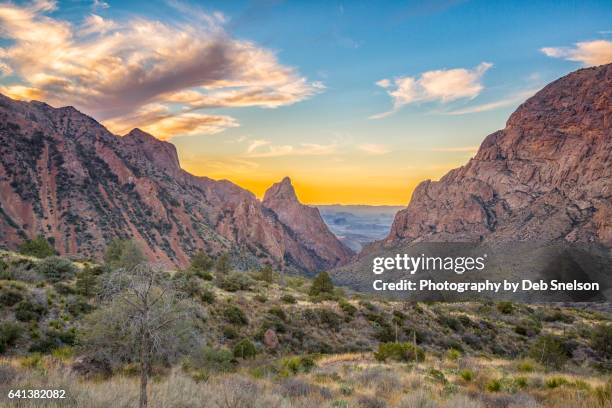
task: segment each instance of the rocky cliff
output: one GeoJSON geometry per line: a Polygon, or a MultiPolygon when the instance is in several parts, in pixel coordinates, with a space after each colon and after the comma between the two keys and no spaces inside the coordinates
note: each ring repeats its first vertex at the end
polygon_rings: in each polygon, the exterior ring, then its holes
{"type": "MultiPolygon", "coordinates": [[[[194,176],[181,169],[175,147],[137,129],[122,137],[114,135],[93,119],[70,107],[56,109],[42,102],[20,102],[0,95],[0,246],[15,248],[23,239],[41,234],[53,240],[56,248],[61,254],[99,258],[110,241],[115,238],[132,238],[138,241],[151,259],[180,266],[185,265],[193,252],[201,248],[213,254],[230,251],[236,262],[244,266],[253,266],[263,261],[269,261],[307,272],[312,272],[346,262],[349,252],[335,241],[330,248],[329,230],[311,214],[306,219],[310,225],[300,225],[301,217],[282,223],[284,209],[276,202],[272,209],[266,207],[251,193],[229,182],[194,176]],[[325,237],[325,242],[317,242],[318,237],[325,237]],[[303,243],[301,237],[309,238],[303,243]]],[[[293,208],[302,204],[290,202],[293,208]]]]}
{"type": "MultiPolygon", "coordinates": [[[[376,257],[393,257],[397,255],[447,257],[486,256],[486,268],[478,273],[465,273],[459,280],[456,274],[426,271],[414,275],[414,279],[461,281],[507,280],[517,282],[523,279],[569,282],[598,282],[601,290],[589,293],[573,292],[522,292],[515,294],[496,294],[493,298],[532,301],[599,301],[612,299],[612,64],[579,70],[551,83],[521,105],[510,117],[505,128],[486,137],[474,158],[462,167],[452,170],[438,181],[425,181],[416,188],[408,206],[397,214],[387,239],[368,245],[353,262],[332,271],[335,282],[372,292],[373,281],[382,277],[387,283],[410,277],[405,271],[393,270],[374,276],[371,267],[376,257]]],[[[446,293],[398,293],[392,295],[415,299],[440,300],[446,293]]],[[[466,295],[442,299],[473,300],[474,296],[466,295]]]]}
{"type": "Polygon", "coordinates": [[[579,242],[597,242],[612,246],[612,63],[604,66],[579,70],[551,83],[519,107],[510,117],[505,128],[490,135],[485,139],[475,157],[462,167],[451,171],[438,181],[425,181],[416,188],[408,207],[397,214],[386,242],[453,241],[528,241],[533,240],[579,242]]]}
{"type": "Polygon", "coordinates": [[[352,256],[352,251],[343,244],[339,240],[328,228],[324,222],[317,208],[304,205],[299,202],[289,178],[285,177],[281,182],[275,184],[266,191],[263,201],[264,207],[271,209],[283,224],[296,233],[296,238],[302,243],[313,251],[326,259],[333,260],[335,264],[341,264],[352,256]]]}

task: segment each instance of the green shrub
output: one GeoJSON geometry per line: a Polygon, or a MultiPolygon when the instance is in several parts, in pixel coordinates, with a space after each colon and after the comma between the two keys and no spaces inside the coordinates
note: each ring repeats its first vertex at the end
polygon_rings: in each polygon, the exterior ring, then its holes
{"type": "Polygon", "coordinates": [[[216,283],[218,287],[229,292],[235,292],[241,290],[250,290],[255,282],[251,277],[244,273],[240,272],[233,272],[226,275],[221,275],[217,276],[217,281],[216,283]]]}
{"type": "Polygon", "coordinates": [[[570,315],[564,313],[560,310],[554,310],[552,311],[546,312],[542,318],[543,321],[548,322],[559,322],[566,323],[568,324],[573,322],[574,321],[574,317],[570,315]]]}
{"type": "Polygon", "coordinates": [[[23,300],[23,296],[20,292],[13,288],[7,288],[9,287],[0,289],[0,305],[10,307],[14,305],[23,300]]]}
{"type": "Polygon", "coordinates": [[[520,389],[525,388],[528,386],[528,380],[527,378],[523,376],[519,376],[519,377],[514,378],[513,382],[516,387],[520,389]]]}
{"type": "Polygon", "coordinates": [[[527,319],[522,321],[514,327],[514,330],[517,334],[528,337],[533,337],[541,332],[542,326],[540,322],[533,320],[527,319]]]}
{"type": "Polygon", "coordinates": [[[203,274],[207,274],[211,269],[214,263],[212,259],[202,250],[199,250],[191,257],[189,269],[197,275],[203,274]]]}
{"type": "Polygon", "coordinates": [[[76,282],[75,284],[76,292],[86,297],[90,297],[95,296],[98,292],[98,278],[91,267],[87,266],[81,271],[76,273],[76,282]]]}
{"type": "Polygon", "coordinates": [[[233,362],[234,358],[231,351],[224,348],[214,348],[206,346],[202,348],[199,352],[194,353],[190,361],[191,365],[213,372],[228,372],[233,370],[234,366],[233,362]]]}
{"type": "Polygon", "coordinates": [[[437,369],[433,368],[429,368],[428,372],[428,376],[430,377],[434,380],[438,382],[443,384],[447,384],[448,382],[443,372],[437,369]]]}
{"type": "Polygon", "coordinates": [[[414,361],[424,361],[425,355],[424,351],[411,343],[384,343],[379,345],[378,351],[373,354],[378,361],[385,361],[388,359],[405,362],[414,361]]]}
{"type": "Polygon", "coordinates": [[[320,323],[337,332],[340,328],[342,321],[341,317],[332,310],[325,308],[321,308],[316,310],[320,323]]]}
{"type": "Polygon", "coordinates": [[[284,294],[286,295],[281,296],[280,300],[285,303],[289,304],[293,304],[297,303],[297,301],[294,296],[293,296],[289,294],[284,294]]]}
{"type": "Polygon", "coordinates": [[[233,354],[235,358],[243,358],[241,359],[253,358],[256,356],[257,352],[255,345],[251,341],[247,339],[243,339],[234,346],[233,350],[233,354]]]}
{"type": "Polygon", "coordinates": [[[321,296],[319,295],[323,294],[333,294],[334,290],[334,286],[331,279],[327,273],[328,272],[320,272],[317,276],[313,281],[309,291],[309,295],[313,297],[321,296]]]}
{"type": "Polygon", "coordinates": [[[4,322],[0,324],[0,353],[4,353],[8,347],[12,346],[18,341],[21,336],[23,332],[22,328],[19,324],[11,322],[4,322]]]}
{"type": "Polygon", "coordinates": [[[255,300],[260,303],[266,303],[268,299],[264,294],[258,294],[254,296],[254,300],[255,300]]]}
{"type": "Polygon", "coordinates": [[[485,386],[486,390],[490,392],[497,392],[501,391],[502,386],[502,382],[500,380],[496,379],[491,379],[493,380],[488,381],[485,386]]]}
{"type": "Polygon", "coordinates": [[[216,297],[215,293],[211,290],[207,289],[203,289],[200,293],[200,299],[205,303],[209,304],[213,304],[215,301],[216,297]]]}
{"type": "Polygon", "coordinates": [[[113,269],[124,268],[129,269],[147,260],[144,255],[140,246],[136,241],[132,240],[114,239],[108,246],[104,256],[104,260],[108,268],[113,269]]]}
{"type": "Polygon", "coordinates": [[[606,358],[612,358],[612,324],[606,323],[601,323],[593,329],[591,336],[591,345],[593,349],[600,353],[606,358]]]}
{"type": "Polygon", "coordinates": [[[508,301],[503,301],[497,303],[496,307],[499,312],[503,314],[512,314],[515,308],[512,302],[508,301]]]}
{"type": "Polygon", "coordinates": [[[235,327],[231,326],[224,326],[222,330],[223,334],[224,337],[231,340],[236,339],[239,335],[239,334],[235,327]]]}
{"type": "Polygon", "coordinates": [[[475,374],[473,370],[467,369],[463,369],[465,370],[460,371],[459,375],[464,381],[468,382],[472,381],[475,377],[475,374]]]}
{"type": "Polygon", "coordinates": [[[454,348],[451,348],[447,350],[447,358],[452,361],[455,361],[461,357],[461,352],[458,350],[454,348]]]}
{"type": "Polygon", "coordinates": [[[248,319],[245,313],[238,306],[230,305],[225,308],[223,313],[228,322],[237,325],[248,325],[248,319]]]}
{"type": "Polygon", "coordinates": [[[23,300],[16,305],[15,310],[15,318],[20,321],[24,322],[33,321],[38,321],[47,311],[45,307],[37,303],[27,300],[23,300]]]}
{"type": "Polygon", "coordinates": [[[69,260],[55,256],[54,256],[43,259],[36,267],[37,272],[46,277],[51,282],[58,282],[70,279],[74,277],[78,269],[69,260]]]}
{"type": "Polygon", "coordinates": [[[217,260],[215,266],[215,270],[218,274],[219,275],[225,275],[229,273],[231,269],[230,257],[228,253],[223,253],[217,260]]]}
{"type": "Polygon", "coordinates": [[[274,274],[273,269],[271,265],[267,264],[259,271],[258,278],[259,279],[263,281],[268,283],[272,283],[274,280],[274,274]]]}
{"type": "Polygon", "coordinates": [[[553,335],[542,335],[532,345],[529,350],[529,356],[540,363],[550,367],[559,368],[564,365],[568,358],[568,353],[564,343],[561,339],[553,335]]]}
{"type": "Polygon", "coordinates": [[[338,303],[341,309],[347,316],[352,317],[354,316],[357,311],[357,308],[347,301],[343,299],[340,299],[338,303]]]}
{"type": "Polygon", "coordinates": [[[438,318],[438,322],[442,325],[447,327],[454,331],[459,331],[462,329],[462,325],[459,319],[449,316],[441,316],[438,318]]]}
{"type": "Polygon", "coordinates": [[[517,370],[521,372],[532,372],[536,370],[536,364],[534,361],[530,360],[521,360],[517,365],[517,370]]]}
{"type": "Polygon", "coordinates": [[[41,235],[32,240],[28,240],[21,244],[19,248],[19,252],[24,255],[33,256],[37,258],[45,258],[50,256],[55,255],[56,251],[45,237],[41,235]]]}
{"type": "Polygon", "coordinates": [[[545,383],[547,387],[553,389],[559,387],[563,385],[568,384],[568,382],[565,378],[561,377],[551,377],[547,379],[545,383]]]}
{"type": "Polygon", "coordinates": [[[300,373],[307,373],[311,371],[316,365],[315,361],[309,356],[295,356],[293,357],[287,357],[282,359],[280,364],[281,366],[280,374],[285,376],[290,375],[294,375],[300,373]]]}
{"type": "Polygon", "coordinates": [[[376,309],[375,305],[368,301],[362,300],[360,302],[359,300],[359,305],[363,307],[369,311],[375,311],[376,309]]]}
{"type": "Polygon", "coordinates": [[[285,321],[287,320],[287,316],[285,312],[280,307],[276,306],[274,306],[268,310],[268,313],[277,317],[283,321],[285,321]]]}

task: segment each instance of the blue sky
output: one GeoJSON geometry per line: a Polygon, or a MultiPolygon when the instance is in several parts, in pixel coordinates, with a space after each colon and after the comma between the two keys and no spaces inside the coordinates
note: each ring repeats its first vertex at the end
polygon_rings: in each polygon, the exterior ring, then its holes
{"type": "MultiPolygon", "coordinates": [[[[224,88],[217,81],[211,89],[228,91],[266,88],[266,100],[235,103],[220,102],[220,98],[202,108],[157,97],[139,101],[137,106],[123,105],[126,93],[94,103],[82,93],[64,89],[55,94],[35,81],[54,64],[32,72],[15,56],[4,60],[12,71],[0,80],[4,92],[13,96],[50,98],[53,104],[71,104],[102,121],[118,133],[137,125],[176,145],[184,167],[197,174],[229,179],[261,194],[267,185],[287,174],[292,177],[303,200],[314,203],[330,202],[406,204],[415,185],[424,179],[438,177],[467,160],[487,134],[503,127],[510,113],[530,95],[549,82],[580,67],[612,62],[612,2],[578,2],[538,1],[526,2],[454,1],[411,2],[223,1],[196,2],[166,1],[51,2],[47,1],[7,3],[4,17],[0,6],[0,21],[13,18],[12,10],[23,10],[33,24],[55,30],[52,22],[68,25],[71,35],[58,37],[73,56],[91,49],[92,45],[111,43],[113,31],[126,33],[143,20],[167,26],[166,39],[188,32],[192,41],[218,35],[231,39],[233,48],[251,44],[249,55],[237,57],[246,64],[260,65],[259,52],[268,53],[254,80],[252,73],[242,73],[224,88]],[[161,106],[168,111],[163,124],[144,121],[145,114],[161,106]],[[267,69],[285,79],[261,85],[267,69]],[[188,111],[178,127],[168,115],[180,116],[188,111]],[[118,108],[109,113],[108,104],[118,108]],[[212,27],[198,31],[203,24],[212,27]]],[[[25,41],[16,28],[2,36],[5,49],[25,41]]],[[[155,47],[131,32],[125,38],[133,38],[138,47],[154,53],[155,47]]],[[[105,65],[106,58],[92,59],[93,77],[107,74],[93,69],[105,65]]],[[[173,59],[171,47],[159,39],[164,58],[173,59]]],[[[59,72],[61,79],[74,80],[73,68],[59,72]]],[[[137,51],[127,48],[115,58],[126,58],[137,51]]],[[[161,62],[148,60],[142,65],[150,70],[161,62]]],[[[177,92],[199,84],[186,84],[177,92]]],[[[99,92],[115,92],[107,86],[99,92]]],[[[133,82],[125,87],[134,91],[133,82]]]]}

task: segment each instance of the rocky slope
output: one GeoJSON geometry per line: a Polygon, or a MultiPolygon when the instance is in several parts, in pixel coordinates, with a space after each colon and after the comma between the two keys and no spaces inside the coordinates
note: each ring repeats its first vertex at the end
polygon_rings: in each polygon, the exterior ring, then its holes
{"type": "Polygon", "coordinates": [[[488,136],[484,141],[475,157],[462,167],[451,171],[437,182],[425,181],[415,189],[409,206],[396,216],[387,242],[410,241],[496,241],[563,240],[569,242],[597,242],[612,245],[612,63],[604,66],[580,70],[551,83],[519,107],[510,117],[505,128],[488,136]]]}
{"type": "Polygon", "coordinates": [[[352,251],[340,242],[338,238],[330,231],[324,222],[317,208],[304,205],[299,202],[289,178],[285,177],[281,182],[275,184],[266,191],[263,201],[264,207],[271,209],[278,217],[280,221],[294,231],[298,240],[316,253],[327,259],[334,260],[335,265],[340,263],[352,256],[352,251]]]}
{"type": "MultiPolygon", "coordinates": [[[[452,170],[438,181],[425,181],[416,188],[408,207],[397,214],[388,237],[365,248],[355,262],[333,272],[336,282],[365,290],[372,290],[372,262],[375,257],[406,253],[412,256],[488,256],[485,270],[476,274],[463,274],[461,280],[541,279],[567,281],[593,281],[601,283],[601,291],[579,299],[573,294],[557,293],[556,300],[612,299],[612,101],[612,64],[579,70],[551,83],[520,106],[510,117],[505,128],[486,137],[475,157],[462,167],[452,170]]],[[[518,299],[534,301],[544,300],[542,293],[531,292],[518,299]]],[[[406,278],[406,272],[393,271],[385,276],[385,281],[406,278]]],[[[433,273],[424,277],[438,279],[457,279],[453,272],[449,274],[433,273]]]]}
{"type": "Polygon", "coordinates": [[[315,214],[308,215],[310,226],[300,227],[301,216],[286,224],[270,209],[263,206],[252,193],[229,182],[194,176],[181,169],[175,147],[137,129],[122,137],[115,136],[93,119],[70,107],[56,109],[42,102],[19,102],[0,95],[0,246],[14,248],[25,238],[40,234],[52,239],[60,254],[99,257],[112,238],[133,238],[140,242],[150,259],[184,266],[193,252],[201,247],[213,254],[230,250],[236,263],[245,266],[269,261],[311,273],[347,261],[348,251],[335,241],[332,251],[327,249],[329,230],[316,231],[324,222],[312,223],[315,214]],[[309,230],[309,240],[306,244],[298,238],[309,230]],[[321,236],[326,238],[325,244],[315,241],[321,236]]]}

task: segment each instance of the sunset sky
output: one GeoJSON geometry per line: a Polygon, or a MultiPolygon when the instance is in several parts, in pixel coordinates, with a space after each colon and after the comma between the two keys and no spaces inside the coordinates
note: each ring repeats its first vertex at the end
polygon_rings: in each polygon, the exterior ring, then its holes
{"type": "Polygon", "coordinates": [[[414,187],[423,179],[435,179],[468,160],[486,135],[502,127],[513,109],[545,84],[580,67],[612,62],[612,1],[550,2],[433,1],[429,2],[247,1],[48,1],[0,2],[0,92],[15,98],[43,100],[55,106],[72,105],[100,121],[119,135],[136,126],[176,145],[183,168],[195,174],[228,179],[261,196],[268,186],[286,176],[291,176],[301,201],[313,204],[406,204],[414,187]]]}

